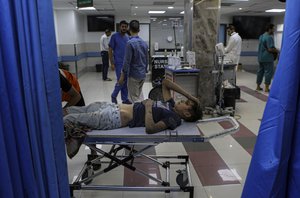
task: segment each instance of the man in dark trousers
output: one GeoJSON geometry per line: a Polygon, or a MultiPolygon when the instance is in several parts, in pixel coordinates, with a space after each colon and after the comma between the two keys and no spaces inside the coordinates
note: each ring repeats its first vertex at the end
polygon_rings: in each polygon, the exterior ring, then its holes
{"type": "Polygon", "coordinates": [[[111,30],[107,29],[105,30],[105,34],[103,34],[100,40],[100,47],[103,67],[102,70],[102,79],[105,81],[111,81],[111,79],[107,77],[108,73],[109,63],[109,58],[108,53],[109,47],[109,43],[111,35],[111,30]]]}

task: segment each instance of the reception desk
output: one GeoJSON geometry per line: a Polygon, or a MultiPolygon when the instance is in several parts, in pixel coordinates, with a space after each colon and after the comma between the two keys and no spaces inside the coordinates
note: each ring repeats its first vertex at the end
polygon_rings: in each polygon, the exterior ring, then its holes
{"type": "MultiPolygon", "coordinates": [[[[173,67],[167,67],[169,66],[165,67],[165,78],[166,78],[178,84],[179,85],[189,93],[196,97],[198,96],[198,81],[200,69],[187,68],[189,69],[176,69],[173,67]]],[[[184,99],[186,99],[185,97],[177,93],[172,93],[174,100],[176,101],[184,99]]]]}

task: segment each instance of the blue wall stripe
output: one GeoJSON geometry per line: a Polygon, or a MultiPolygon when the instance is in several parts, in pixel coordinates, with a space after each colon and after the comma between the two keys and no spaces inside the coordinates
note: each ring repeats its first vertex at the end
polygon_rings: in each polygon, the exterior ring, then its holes
{"type": "Polygon", "coordinates": [[[92,57],[100,57],[100,55],[101,57],[100,52],[85,52],[83,53],[82,53],[76,56],[69,55],[67,56],[60,56],[58,57],[58,61],[63,62],[71,62],[78,61],[85,58],[92,57]]]}
{"type": "Polygon", "coordinates": [[[256,51],[242,51],[240,56],[258,56],[258,52],[256,51]]]}

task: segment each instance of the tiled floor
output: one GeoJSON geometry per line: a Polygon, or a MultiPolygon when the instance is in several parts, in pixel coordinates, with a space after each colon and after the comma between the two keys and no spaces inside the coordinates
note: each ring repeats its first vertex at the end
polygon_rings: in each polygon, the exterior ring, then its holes
{"type": "MultiPolygon", "coordinates": [[[[263,92],[258,93],[254,91],[256,86],[255,81],[256,75],[246,72],[237,72],[237,83],[241,88],[241,99],[236,104],[236,112],[235,116],[240,124],[240,131],[236,134],[214,139],[206,143],[166,143],[158,145],[152,152],[158,155],[181,155],[188,154],[190,157],[192,178],[195,189],[195,198],[239,198],[241,194],[247,173],[252,153],[266,101],[268,95],[263,92]]],[[[102,81],[101,73],[90,72],[81,76],[79,80],[84,97],[87,104],[96,101],[110,101],[110,95],[114,86],[114,81],[102,81]]],[[[96,197],[115,198],[143,197],[154,198],[169,197],[180,198],[189,197],[189,193],[179,192],[173,192],[169,194],[158,192],[143,192],[101,191],[84,190],[75,192],[75,197],[90,198],[96,197]]],[[[134,179],[139,178],[129,170],[120,167],[114,170],[94,179],[92,184],[113,184],[120,185],[130,182],[136,183],[134,179]]],[[[86,155],[90,151],[82,145],[79,153],[72,160],[68,160],[69,177],[69,181],[72,182],[74,178],[79,172],[86,160],[86,155]]],[[[149,91],[152,87],[150,82],[145,82],[143,92],[146,97],[149,91]]],[[[146,171],[153,172],[154,175],[160,174],[155,166],[147,166],[146,171]]],[[[227,126],[218,124],[211,128],[221,130],[227,126]]],[[[148,180],[143,181],[144,185],[151,185],[152,180],[148,180]]],[[[103,148],[110,149],[109,145],[103,145],[103,148]]],[[[115,80],[113,72],[110,72],[110,76],[115,80]]],[[[127,184],[131,186],[136,184],[127,184]]],[[[120,102],[120,95],[118,99],[120,102]]]]}

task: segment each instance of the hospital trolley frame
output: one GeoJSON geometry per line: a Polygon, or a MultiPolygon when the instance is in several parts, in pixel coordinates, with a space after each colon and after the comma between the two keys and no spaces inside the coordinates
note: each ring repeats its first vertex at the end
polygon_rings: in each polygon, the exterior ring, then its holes
{"type": "MultiPolygon", "coordinates": [[[[183,191],[184,192],[189,192],[189,197],[194,198],[194,187],[192,182],[189,164],[189,155],[183,155],[173,156],[147,155],[143,153],[163,142],[206,142],[213,138],[227,135],[239,131],[239,125],[235,119],[229,116],[225,116],[197,121],[197,123],[185,123],[182,125],[186,125],[186,132],[180,132],[185,126],[181,126],[176,130],[167,130],[158,134],[117,135],[108,133],[103,134],[104,131],[100,131],[87,136],[84,142],[84,144],[94,151],[98,153],[97,157],[90,156],[73,183],[70,186],[71,197],[74,197],[73,190],[102,190],[125,191],[158,191],[167,193],[183,191]],[[90,184],[93,179],[114,169],[120,166],[123,166],[161,185],[159,186],[150,186],[144,187],[140,186],[94,185],[90,184]],[[164,170],[165,174],[165,179],[159,179],[134,166],[133,161],[140,157],[144,157],[160,167],[160,170],[164,170]],[[201,134],[195,135],[195,132],[191,135],[184,133],[197,130],[200,134],[198,127],[201,124],[211,122],[224,122],[230,122],[232,127],[217,133],[214,133],[208,136],[201,134]],[[176,178],[177,186],[171,186],[170,181],[170,171],[172,165],[181,165],[185,168],[176,171],[178,174],[176,178]],[[96,147],[95,144],[105,144],[112,145],[111,149],[108,152],[96,147]],[[101,165],[108,164],[105,168],[100,167],[100,170],[92,170],[98,165],[101,160],[101,165]],[[128,150],[128,154],[122,155],[118,155],[118,152],[123,149],[128,150]],[[167,160],[162,163],[161,159],[167,160]],[[109,161],[104,161],[104,159],[109,159],[109,161]],[[139,146],[139,149],[134,148],[139,146]],[[171,159],[176,161],[170,161],[171,159]]],[[[142,162],[137,160],[135,163],[144,163],[142,162]]]]}

